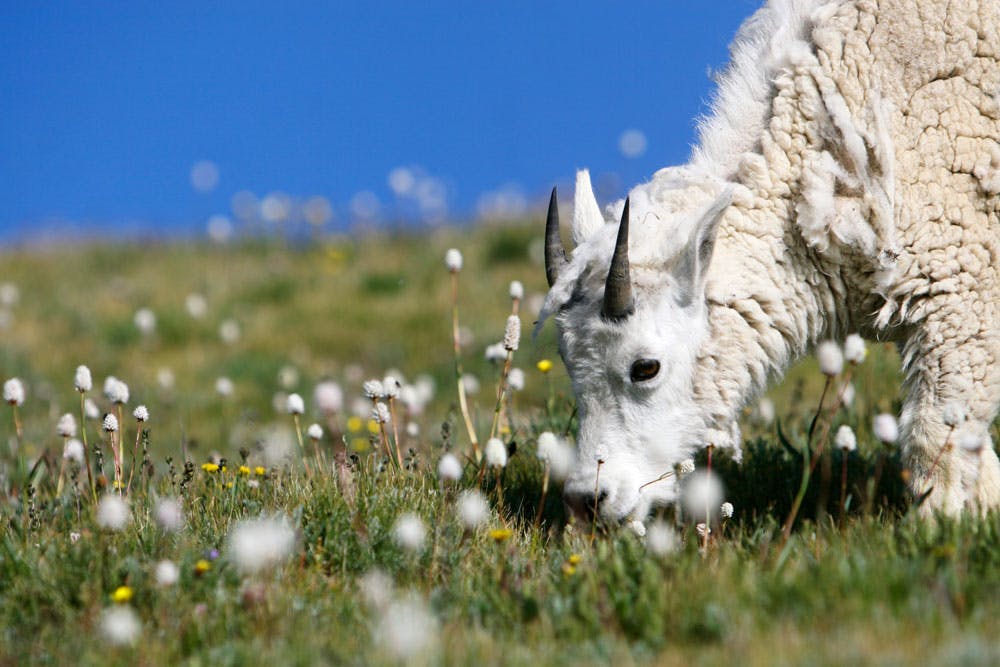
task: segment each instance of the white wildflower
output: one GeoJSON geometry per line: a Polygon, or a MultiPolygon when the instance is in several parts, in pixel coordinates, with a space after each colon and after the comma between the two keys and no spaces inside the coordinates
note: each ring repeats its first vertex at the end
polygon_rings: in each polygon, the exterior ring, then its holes
{"type": "Polygon", "coordinates": [[[393,527],[393,538],[397,545],[406,550],[413,552],[419,551],[423,548],[426,537],[426,528],[422,520],[416,515],[412,513],[404,513],[398,517],[393,527]]]}
{"type": "Polygon", "coordinates": [[[110,376],[105,380],[104,387],[104,393],[108,400],[115,404],[123,405],[128,403],[130,397],[130,393],[128,385],[114,376],[110,376]]]}
{"type": "Polygon", "coordinates": [[[158,586],[165,587],[169,587],[175,585],[179,579],[180,572],[178,566],[170,560],[162,560],[157,563],[154,573],[155,580],[158,586]]]}
{"type": "Polygon", "coordinates": [[[699,537],[703,539],[710,535],[712,531],[710,526],[703,522],[696,525],[696,531],[699,537]]]}
{"type": "Polygon", "coordinates": [[[867,353],[866,344],[859,334],[851,334],[846,337],[844,344],[843,354],[846,361],[856,365],[863,362],[867,353]]]}
{"type": "Polygon", "coordinates": [[[382,388],[385,396],[383,397],[393,399],[399,396],[401,385],[395,377],[391,375],[387,375],[382,382],[382,388]]]}
{"type": "Polygon", "coordinates": [[[278,378],[279,384],[285,389],[292,389],[298,385],[300,377],[299,371],[293,366],[287,365],[279,369],[278,378]]]}
{"type": "Polygon", "coordinates": [[[231,345],[237,343],[241,336],[241,328],[238,322],[233,319],[227,319],[220,324],[219,331],[220,339],[225,343],[231,345]]]}
{"type": "Polygon", "coordinates": [[[522,282],[515,280],[510,283],[509,288],[509,295],[512,300],[522,300],[524,297],[524,288],[522,282]]]}
{"type": "Polygon", "coordinates": [[[507,449],[503,442],[497,438],[490,438],[485,445],[485,455],[487,466],[501,468],[506,466],[507,462],[507,449]]]}
{"type": "Polygon", "coordinates": [[[84,400],[84,411],[86,418],[95,420],[100,417],[100,411],[96,403],[92,399],[88,398],[84,400]]]}
{"type": "Polygon", "coordinates": [[[79,365],[76,370],[74,380],[74,385],[77,391],[81,393],[84,393],[92,389],[92,377],[90,369],[85,365],[79,365]]]}
{"type": "Polygon", "coordinates": [[[192,318],[199,319],[203,318],[206,314],[208,305],[205,296],[199,293],[192,293],[187,295],[185,302],[185,306],[188,313],[192,318]]]}
{"type": "Polygon", "coordinates": [[[953,402],[944,406],[942,413],[942,418],[945,425],[954,428],[966,420],[965,408],[959,403],[953,402]]]}
{"type": "Polygon", "coordinates": [[[519,346],[521,325],[520,318],[516,315],[511,314],[507,320],[503,340],[503,346],[506,351],[516,351],[519,346]]]}
{"type": "Polygon", "coordinates": [[[317,441],[322,439],[323,435],[323,430],[321,426],[317,423],[312,423],[307,429],[307,433],[308,437],[312,439],[317,441]]]}
{"type": "Polygon", "coordinates": [[[675,529],[663,521],[658,520],[647,527],[645,544],[647,549],[656,556],[664,556],[676,552],[680,546],[680,540],[675,529]]]}
{"type": "Polygon", "coordinates": [[[141,623],[137,614],[131,607],[118,605],[106,609],[102,612],[100,624],[101,632],[109,643],[120,646],[129,645],[134,645],[138,640],[142,630],[141,623]]]}
{"type": "Polygon", "coordinates": [[[287,396],[286,407],[288,413],[294,415],[303,415],[305,410],[303,398],[298,393],[293,393],[287,396]]]}
{"type": "Polygon", "coordinates": [[[840,347],[836,342],[828,340],[820,343],[816,349],[816,354],[819,364],[821,372],[830,377],[840,374],[843,368],[844,357],[840,347]]]}
{"type": "Polygon", "coordinates": [[[724,502],[720,507],[720,517],[724,519],[728,519],[732,518],[734,511],[734,507],[732,503],[728,502],[724,502]]]}
{"type": "Polygon", "coordinates": [[[687,476],[691,474],[695,471],[695,463],[693,459],[689,458],[681,461],[678,465],[678,475],[682,478],[687,476]]]}
{"type": "Polygon", "coordinates": [[[849,452],[855,451],[857,447],[857,442],[855,434],[849,425],[841,425],[838,430],[835,436],[835,446],[840,449],[849,452]]]}
{"type": "Polygon", "coordinates": [[[474,395],[479,393],[481,388],[480,382],[476,376],[470,373],[465,373],[461,378],[462,385],[468,395],[474,395]]]}
{"type": "Polygon", "coordinates": [[[58,421],[56,429],[58,435],[65,438],[70,438],[75,436],[77,431],[77,424],[74,415],[70,413],[67,413],[62,415],[58,421]]]}
{"type": "Polygon", "coordinates": [[[511,369],[508,375],[508,385],[512,391],[522,391],[525,386],[525,375],[523,370],[519,368],[511,368],[511,369]]]}
{"type": "Polygon", "coordinates": [[[263,518],[243,521],[237,524],[230,533],[228,539],[229,553],[237,566],[243,573],[252,574],[276,566],[288,558],[294,549],[296,536],[293,528],[285,518],[263,518]]]}
{"type": "Polygon", "coordinates": [[[496,343],[487,346],[485,350],[485,359],[490,362],[502,362],[506,360],[507,353],[502,343],[496,343]]]}
{"type": "Polygon", "coordinates": [[[170,368],[162,367],[158,369],[156,377],[158,383],[161,388],[166,391],[173,389],[175,382],[175,377],[173,372],[170,368]]]}
{"type": "Polygon", "coordinates": [[[25,400],[25,393],[24,386],[21,380],[17,378],[11,378],[4,383],[3,388],[3,398],[6,403],[16,406],[21,406],[25,400]]]}
{"type": "Polygon", "coordinates": [[[98,505],[96,512],[96,521],[99,527],[113,531],[122,531],[131,519],[130,511],[127,503],[120,496],[110,494],[103,496],[98,505]]]}
{"type": "Polygon", "coordinates": [[[450,272],[455,273],[459,272],[462,268],[463,264],[463,258],[461,252],[454,248],[452,248],[446,251],[445,262],[446,266],[450,272]]]}
{"type": "Polygon", "coordinates": [[[216,379],[215,390],[218,395],[224,398],[227,398],[232,396],[234,392],[234,384],[230,378],[226,377],[220,377],[216,379]]]}
{"type": "Polygon", "coordinates": [[[420,657],[432,649],[437,641],[439,629],[436,618],[423,602],[414,597],[390,602],[379,617],[377,632],[374,635],[382,646],[386,650],[399,661],[408,664],[425,662],[420,657]]]}
{"type": "Polygon", "coordinates": [[[722,483],[715,474],[707,471],[691,474],[684,482],[682,499],[685,512],[692,517],[705,519],[707,513],[710,519],[720,506],[723,495],[722,483]]]}
{"type": "Polygon", "coordinates": [[[181,529],[184,523],[182,506],[179,500],[174,498],[162,498],[155,504],[153,513],[157,524],[162,530],[169,532],[175,532],[181,529]]]}
{"type": "Polygon", "coordinates": [[[842,402],[845,407],[850,407],[852,404],[856,394],[854,383],[849,383],[842,389],[841,398],[842,402]]]}
{"type": "Polygon", "coordinates": [[[371,412],[371,419],[380,424],[388,424],[391,420],[391,414],[389,409],[385,403],[378,401],[374,406],[371,412]]]}
{"type": "Polygon", "coordinates": [[[119,424],[117,418],[112,413],[106,414],[102,423],[102,427],[104,431],[110,433],[117,432],[119,428],[119,424]]]}
{"type": "Polygon", "coordinates": [[[551,477],[558,481],[564,480],[568,474],[574,463],[575,455],[574,451],[567,443],[550,432],[546,431],[539,435],[537,447],[537,457],[548,464],[551,477]]]}
{"type": "Polygon", "coordinates": [[[385,397],[385,391],[381,380],[375,379],[371,379],[364,382],[362,388],[365,396],[371,399],[377,399],[385,397]]]}
{"type": "Polygon", "coordinates": [[[774,421],[775,415],[775,407],[773,401],[766,397],[760,399],[757,408],[757,412],[762,424],[769,425],[774,421]]]}
{"type": "Polygon", "coordinates": [[[445,453],[440,460],[438,466],[438,474],[440,479],[444,482],[454,482],[460,479],[463,471],[462,466],[458,458],[453,454],[449,453],[445,453]]]}
{"type": "Polygon", "coordinates": [[[14,306],[20,301],[20,290],[16,284],[9,282],[0,283],[0,305],[9,308],[14,306]]]}
{"type": "Polygon", "coordinates": [[[637,520],[631,520],[627,525],[628,529],[632,532],[637,536],[641,538],[646,536],[647,532],[645,524],[641,521],[637,520]]]}
{"type": "Polygon", "coordinates": [[[477,490],[473,489],[464,491],[460,494],[457,500],[457,507],[459,520],[465,529],[472,530],[480,526],[486,522],[489,516],[489,505],[482,493],[477,490]]]}
{"type": "Polygon", "coordinates": [[[67,440],[64,447],[63,456],[64,459],[73,463],[78,466],[82,466],[84,463],[85,452],[84,447],[81,441],[72,437],[71,439],[67,440]]]}
{"type": "Polygon", "coordinates": [[[406,426],[406,432],[409,437],[414,438],[418,437],[420,432],[420,427],[418,423],[410,421],[406,426]]]}
{"type": "Polygon", "coordinates": [[[152,310],[148,308],[141,308],[134,314],[134,324],[143,335],[151,335],[156,330],[156,317],[152,310]]]}
{"type": "Polygon", "coordinates": [[[138,405],[133,412],[134,418],[139,422],[145,422],[149,420],[149,412],[145,405],[138,405]]]}
{"type": "Polygon", "coordinates": [[[417,399],[424,404],[429,403],[434,397],[436,390],[435,382],[433,378],[425,374],[417,377],[414,385],[417,399]]]}
{"type": "Polygon", "coordinates": [[[314,401],[320,412],[326,415],[337,413],[341,411],[343,407],[344,396],[340,385],[333,381],[323,381],[316,385],[314,392],[314,401]]]}
{"type": "Polygon", "coordinates": [[[881,441],[888,444],[895,443],[898,439],[899,435],[898,424],[895,416],[887,413],[883,413],[876,416],[873,421],[873,431],[876,437],[881,441]]]}

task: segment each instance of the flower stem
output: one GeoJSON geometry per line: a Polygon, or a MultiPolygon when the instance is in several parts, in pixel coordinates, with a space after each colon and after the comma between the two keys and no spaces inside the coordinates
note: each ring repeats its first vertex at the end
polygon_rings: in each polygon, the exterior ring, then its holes
{"type": "Polygon", "coordinates": [[[546,460],[545,462],[541,495],[534,523],[536,530],[540,525],[544,510],[547,493],[549,485],[550,471],[550,463],[546,460]]]}
{"type": "Polygon", "coordinates": [[[85,402],[85,396],[83,392],[80,392],[80,409],[81,419],[80,423],[81,431],[84,447],[84,461],[86,468],[89,487],[95,503],[97,499],[93,476],[91,470],[90,459],[91,453],[87,438],[85,402]]]}
{"type": "Polygon", "coordinates": [[[782,528],[783,543],[787,543],[794,523],[806,493],[812,472],[822,451],[825,438],[821,441],[814,454],[811,449],[812,440],[818,420],[823,410],[824,401],[832,382],[833,376],[827,376],[818,406],[810,425],[803,453],[803,468],[800,486],[788,516],[782,528]]]}

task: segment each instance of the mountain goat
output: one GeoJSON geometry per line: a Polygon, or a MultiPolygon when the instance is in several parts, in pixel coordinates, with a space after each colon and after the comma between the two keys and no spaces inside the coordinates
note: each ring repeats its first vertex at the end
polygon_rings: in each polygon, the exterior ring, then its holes
{"type": "Polygon", "coordinates": [[[949,434],[942,412],[955,401],[963,404],[971,427],[984,434],[1000,407],[1000,5],[996,0],[772,0],[742,25],[688,165],[663,169],[602,215],[585,170],[578,173],[571,231],[576,247],[568,256],[561,242],[554,192],[546,232],[546,271],[550,289],[538,326],[550,315],[557,321],[561,353],[572,381],[580,417],[579,462],[564,487],[567,499],[580,505],[599,502],[602,516],[619,520],[673,499],[673,484],[647,484],[706,444],[739,446],[738,413],[767,383],[821,339],[857,331],[867,338],[897,342],[903,359],[906,398],[901,418],[904,457],[915,490],[935,488],[922,510],[986,509],[1000,505],[1000,465],[987,435],[978,453],[955,447],[933,465],[949,434]]]}

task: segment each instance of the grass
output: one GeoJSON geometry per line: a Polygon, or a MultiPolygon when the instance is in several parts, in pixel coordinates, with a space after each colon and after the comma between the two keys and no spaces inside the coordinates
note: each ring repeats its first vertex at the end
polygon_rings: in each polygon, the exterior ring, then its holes
{"type": "MultiPolygon", "coordinates": [[[[469,453],[454,386],[448,275],[442,263],[446,247],[458,246],[466,255],[460,282],[460,316],[475,338],[462,363],[483,382],[472,412],[481,441],[491,426],[496,369],[481,357],[484,345],[500,340],[508,310],[507,283],[519,278],[530,296],[544,291],[543,271],[531,257],[540,229],[515,225],[422,235],[340,239],[304,246],[257,240],[225,249],[198,244],[99,245],[5,252],[1,280],[18,284],[21,294],[0,347],[0,376],[25,379],[24,439],[16,441],[9,409],[0,412],[0,523],[0,664],[395,664],[392,642],[415,628],[433,641],[407,657],[417,664],[688,664],[995,664],[1000,659],[999,518],[921,523],[911,513],[894,451],[866,514],[867,488],[880,453],[869,428],[873,414],[898,411],[898,362],[892,348],[876,347],[854,375],[858,398],[833,419],[857,429],[860,450],[849,458],[851,509],[843,526],[835,520],[840,483],[811,483],[786,552],[779,532],[798,488],[803,443],[824,380],[810,360],[795,368],[770,396],[780,408],[774,425],[745,415],[746,457],[740,467],[716,451],[713,462],[737,511],[702,551],[693,525],[679,526],[680,549],[658,557],[628,528],[603,527],[591,541],[591,526],[566,522],[557,487],[548,496],[541,528],[533,527],[543,477],[534,449],[540,431],[573,432],[575,421],[562,364],[543,375],[534,364],[556,355],[552,330],[522,342],[513,364],[526,370],[527,387],[513,397],[510,463],[503,473],[504,517],[493,510],[484,528],[466,532],[455,516],[458,489],[477,487],[477,469],[468,459],[459,488],[443,487],[434,474],[442,451],[469,453]],[[309,397],[317,380],[341,381],[351,402],[367,377],[380,377],[392,367],[409,379],[425,373],[437,382],[435,398],[415,420],[421,434],[406,439],[408,469],[398,471],[365,447],[367,432],[347,433],[346,441],[362,450],[338,477],[329,464],[311,478],[295,465],[273,465],[262,456],[274,433],[292,443],[291,418],[274,407],[275,395],[297,390],[308,399],[304,425],[317,418],[309,397]],[[55,495],[55,470],[41,463],[28,484],[29,469],[46,451],[56,461],[63,445],[54,430],[59,414],[79,409],[72,373],[81,362],[92,367],[96,386],[111,373],[130,383],[131,403],[148,405],[151,476],[140,473],[131,500],[132,520],[121,533],[100,529],[86,492],[55,495]],[[226,537],[243,518],[284,515],[298,533],[294,551],[275,568],[245,575],[226,537]],[[113,646],[101,634],[101,617],[119,586],[128,586],[143,629],[135,646],[113,646]],[[393,540],[393,524],[402,512],[416,512],[429,531],[423,549],[410,553],[393,540]],[[162,497],[180,497],[186,520],[178,533],[158,528],[152,507],[162,497]],[[131,320],[141,306],[157,313],[157,333],[143,338],[131,320]],[[184,311],[184,298],[193,291],[208,297],[209,313],[198,321],[184,311]],[[158,586],[153,570],[165,558],[180,566],[177,585],[158,586]],[[235,345],[220,341],[218,326],[229,317],[238,320],[243,334],[235,345]],[[214,380],[223,375],[234,380],[234,397],[216,396],[214,380]],[[226,458],[226,471],[208,472],[200,467],[214,455],[226,458]],[[250,468],[267,463],[265,476],[238,472],[246,454],[250,468]],[[157,384],[162,367],[176,377],[172,389],[157,384]],[[385,573],[391,589],[374,585],[373,571],[385,573]]],[[[125,417],[128,460],[137,425],[125,417]]],[[[495,501],[495,479],[487,474],[483,489],[495,501]]],[[[831,469],[839,475],[840,453],[832,451],[831,469]]],[[[101,435],[92,421],[87,426],[91,443],[101,435]]]]}

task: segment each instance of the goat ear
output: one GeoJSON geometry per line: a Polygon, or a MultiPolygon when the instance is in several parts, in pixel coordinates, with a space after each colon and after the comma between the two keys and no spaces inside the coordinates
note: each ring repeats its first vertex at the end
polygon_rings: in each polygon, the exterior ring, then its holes
{"type": "Polygon", "coordinates": [[[594,233],[603,227],[605,222],[592,188],[589,171],[585,169],[577,171],[574,201],[574,210],[571,228],[573,240],[576,245],[580,245],[594,233]]]}
{"type": "Polygon", "coordinates": [[[698,223],[691,239],[683,250],[674,275],[678,285],[677,302],[683,306],[689,305],[703,290],[707,271],[713,252],[719,224],[732,199],[732,188],[727,188],[704,213],[698,223]]]}

